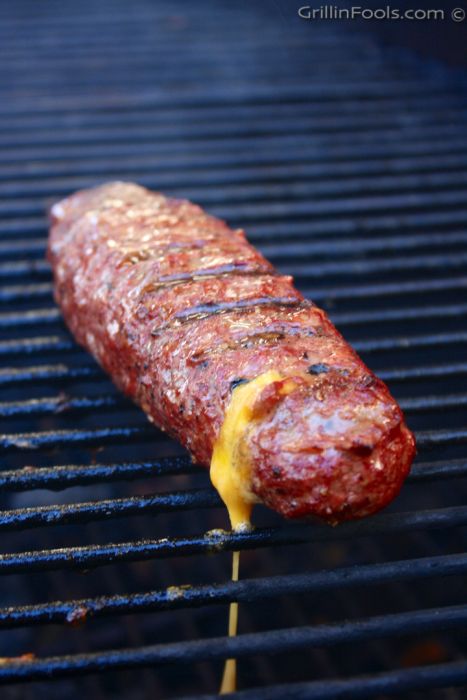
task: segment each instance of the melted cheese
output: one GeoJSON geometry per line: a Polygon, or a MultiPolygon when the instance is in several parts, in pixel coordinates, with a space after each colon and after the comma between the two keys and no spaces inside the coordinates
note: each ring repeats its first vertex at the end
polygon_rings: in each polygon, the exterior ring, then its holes
{"type": "MultiPolygon", "coordinates": [[[[232,529],[237,530],[250,525],[250,518],[254,498],[251,490],[249,461],[242,444],[245,433],[253,418],[253,407],[257,396],[269,383],[282,380],[278,371],[270,370],[250,381],[235,388],[226,412],[223,424],[218,438],[214,445],[210,469],[211,480],[227,507],[232,529]]],[[[219,694],[236,692],[236,676],[237,668],[235,659],[227,659],[224,666],[224,671],[219,694]]],[[[237,635],[238,613],[238,602],[230,603],[228,635],[232,637],[237,635]]],[[[232,581],[238,581],[240,553],[233,551],[232,568],[232,581]]],[[[295,384],[290,380],[284,384],[281,391],[284,395],[293,390],[295,384]]]]}
{"type": "Polygon", "coordinates": [[[254,500],[250,486],[250,466],[247,459],[240,459],[242,442],[246,430],[252,419],[252,410],[256,398],[263,388],[273,382],[278,381],[282,378],[274,369],[262,374],[245,384],[241,384],[235,388],[227,408],[223,424],[219,435],[214,445],[210,469],[211,480],[225,504],[230,518],[232,529],[237,529],[243,525],[249,525],[252,506],[254,500]]]}

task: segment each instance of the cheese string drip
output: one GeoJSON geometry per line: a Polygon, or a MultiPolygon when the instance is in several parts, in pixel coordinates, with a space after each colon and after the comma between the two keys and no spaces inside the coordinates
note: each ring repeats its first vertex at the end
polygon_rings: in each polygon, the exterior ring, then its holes
{"type": "MultiPolygon", "coordinates": [[[[210,469],[211,480],[225,504],[229,514],[232,530],[236,531],[250,527],[251,512],[254,499],[251,489],[251,473],[248,455],[245,451],[244,438],[247,429],[253,420],[253,407],[258,394],[268,385],[282,379],[277,371],[271,370],[260,375],[247,383],[237,386],[227,407],[220,433],[214,445],[210,469]]],[[[220,693],[236,692],[236,659],[226,659],[220,693]]],[[[229,623],[228,632],[231,637],[236,636],[238,621],[238,602],[231,602],[229,610],[229,623]]],[[[232,561],[232,581],[238,581],[239,571],[240,552],[234,551],[232,561]]],[[[294,386],[291,382],[281,393],[289,393],[294,386]]]]}
{"type": "MultiPolygon", "coordinates": [[[[219,692],[221,694],[231,693],[236,691],[237,683],[237,664],[236,659],[227,659],[225,662],[221,686],[219,692]]],[[[238,619],[238,602],[231,602],[229,608],[229,616],[228,633],[229,637],[234,637],[237,635],[238,619]]],[[[234,550],[232,557],[232,581],[239,581],[239,572],[240,552],[234,550]]]]}

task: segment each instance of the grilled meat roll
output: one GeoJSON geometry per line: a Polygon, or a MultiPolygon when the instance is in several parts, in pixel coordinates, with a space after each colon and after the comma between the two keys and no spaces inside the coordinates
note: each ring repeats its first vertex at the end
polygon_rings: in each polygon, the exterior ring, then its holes
{"type": "Polygon", "coordinates": [[[400,409],[383,382],[366,367],[323,312],[294,288],[292,277],[280,275],[266,259],[248,243],[242,230],[234,230],[192,203],[168,198],[133,184],[116,182],[75,194],[52,207],[48,257],[53,267],[55,298],[73,335],[111,376],[117,386],[146,412],[148,419],[182,443],[196,462],[211,468],[212,478],[230,510],[234,526],[247,519],[252,502],[261,502],[290,518],[316,516],[332,523],[373,514],[395,498],[409,470],[415,449],[413,436],[406,426],[400,409]]]}

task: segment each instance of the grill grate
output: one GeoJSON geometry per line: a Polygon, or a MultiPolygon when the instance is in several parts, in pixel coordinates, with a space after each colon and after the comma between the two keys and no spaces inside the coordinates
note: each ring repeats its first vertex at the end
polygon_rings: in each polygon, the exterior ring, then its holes
{"type": "Polygon", "coordinates": [[[240,699],[363,698],[394,694],[408,698],[462,699],[467,680],[465,627],[467,427],[466,407],[467,161],[465,75],[388,48],[343,23],[303,23],[289,4],[211,2],[114,2],[85,0],[78,6],[23,0],[0,8],[0,361],[0,452],[0,531],[6,533],[0,559],[0,639],[2,698],[15,700],[21,681],[21,698],[132,698],[214,697],[224,657],[240,657],[240,699]],[[419,456],[401,496],[387,512],[368,520],[336,527],[286,523],[258,508],[258,528],[247,534],[225,532],[227,519],[205,472],[193,465],[180,448],[153,429],[68,335],[53,304],[50,271],[44,257],[47,229],[44,212],[50,202],[72,191],[114,178],[127,179],[193,200],[248,231],[249,237],[280,270],[294,275],[299,289],[326,309],[366,361],[391,386],[418,437],[419,456]],[[226,604],[241,600],[240,637],[226,639],[226,604]],[[242,581],[229,581],[229,551],[242,549],[242,581]]]}

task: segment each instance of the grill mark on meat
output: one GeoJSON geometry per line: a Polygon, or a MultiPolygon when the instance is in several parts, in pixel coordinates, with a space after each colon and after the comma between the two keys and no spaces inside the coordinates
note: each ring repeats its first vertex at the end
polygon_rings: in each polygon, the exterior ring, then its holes
{"type": "MultiPolygon", "coordinates": [[[[235,350],[241,348],[250,348],[256,346],[271,346],[276,344],[287,337],[293,337],[297,335],[297,329],[292,327],[288,331],[285,327],[282,331],[265,331],[248,334],[237,339],[227,342],[220,342],[209,347],[200,350],[194,353],[189,359],[189,364],[197,365],[203,363],[206,358],[216,354],[230,350],[235,350]]],[[[314,335],[314,330],[311,328],[307,329],[301,329],[301,333],[302,337],[314,335]]]]}
{"type": "Polygon", "coordinates": [[[245,265],[233,263],[220,266],[216,268],[209,268],[195,272],[177,273],[170,275],[162,276],[156,281],[150,283],[143,288],[142,295],[170,287],[185,284],[190,284],[203,279],[215,279],[233,276],[247,276],[251,277],[270,276],[276,278],[280,276],[277,272],[264,266],[261,266],[249,269],[245,269],[245,265]]]}
{"type": "Polygon", "coordinates": [[[313,305],[311,301],[294,298],[275,297],[265,297],[263,298],[255,298],[222,303],[216,303],[194,306],[175,314],[172,321],[156,328],[151,331],[151,335],[156,336],[167,330],[195,321],[202,320],[211,316],[216,315],[232,313],[237,314],[247,314],[259,308],[290,309],[297,309],[309,307],[313,305]]]}
{"type": "Polygon", "coordinates": [[[278,307],[304,307],[312,304],[295,297],[261,297],[256,298],[226,302],[202,304],[195,306],[179,312],[174,316],[184,322],[189,321],[200,316],[205,317],[210,315],[232,311],[247,311],[251,308],[255,308],[259,306],[278,307]]]}
{"type": "Polygon", "coordinates": [[[238,348],[252,347],[256,345],[272,345],[285,338],[285,334],[281,333],[269,333],[259,332],[228,342],[222,342],[197,352],[192,355],[190,359],[190,363],[195,365],[203,362],[206,357],[229,350],[234,350],[238,348]]]}

